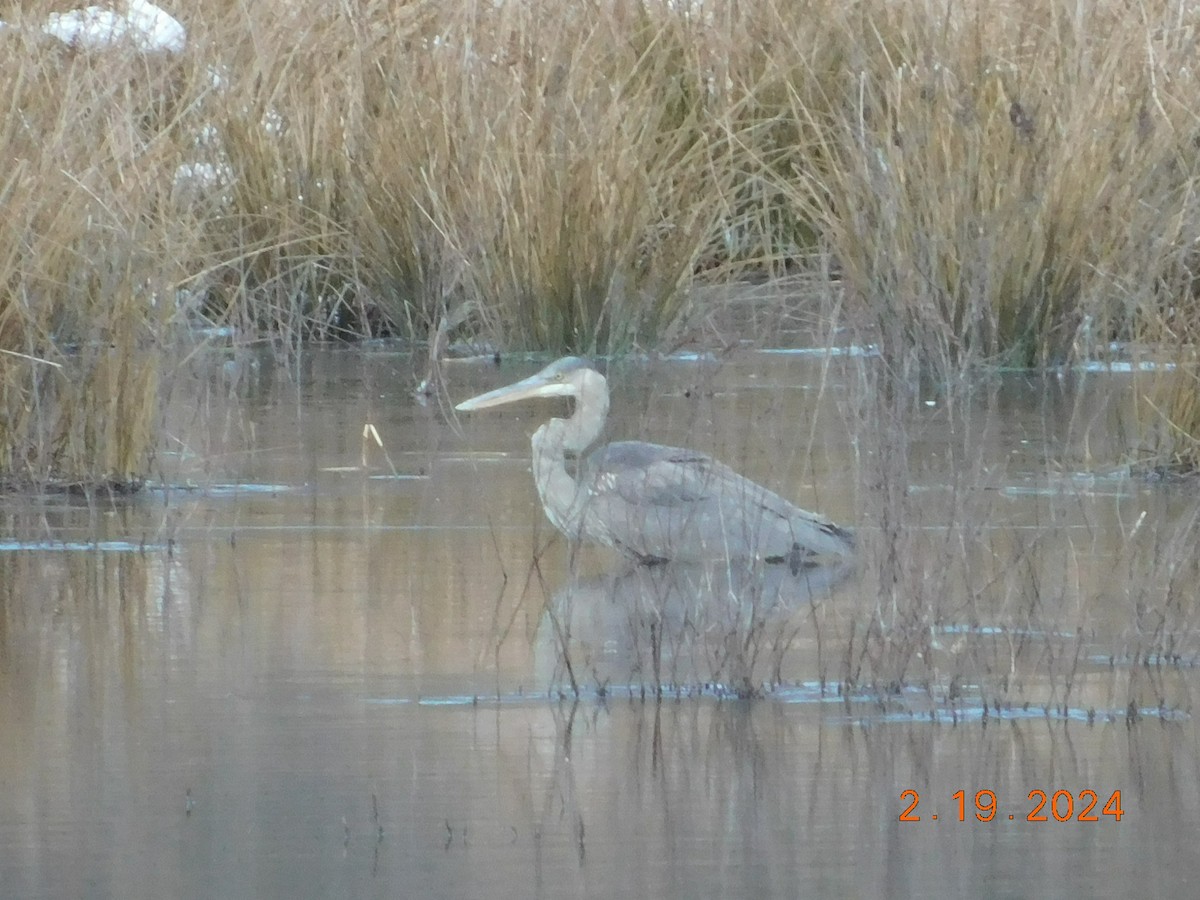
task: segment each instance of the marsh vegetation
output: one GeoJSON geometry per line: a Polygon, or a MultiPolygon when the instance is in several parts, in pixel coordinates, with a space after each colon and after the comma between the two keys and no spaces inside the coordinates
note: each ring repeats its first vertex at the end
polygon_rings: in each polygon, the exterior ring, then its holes
{"type": "Polygon", "coordinates": [[[0,265],[0,475],[7,481],[137,481],[161,439],[159,407],[175,366],[178,331],[210,324],[293,351],[308,339],[388,334],[419,342],[447,321],[497,347],[610,353],[773,336],[765,326],[750,334],[713,287],[748,277],[802,276],[805,290],[756,316],[837,317],[864,342],[882,347],[892,384],[929,376],[949,382],[987,366],[1055,366],[1115,358],[1146,368],[1131,398],[1138,410],[1128,456],[1147,467],[1196,468],[1197,456],[1195,240],[1200,236],[1193,52],[1197,12],[1177,4],[929,4],[924,2],[680,3],[623,0],[566,7],[543,0],[494,4],[237,4],[217,1],[186,11],[187,47],[175,55],[69,49],[33,28],[56,4],[27,4],[2,33],[5,167],[0,265]]]}

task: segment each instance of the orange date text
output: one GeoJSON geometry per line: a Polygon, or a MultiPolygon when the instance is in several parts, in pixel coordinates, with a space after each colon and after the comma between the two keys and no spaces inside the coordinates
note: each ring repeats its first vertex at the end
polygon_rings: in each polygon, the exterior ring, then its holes
{"type": "MultiPolygon", "coordinates": [[[[1007,812],[1001,809],[996,792],[986,789],[977,791],[971,796],[963,789],[951,794],[951,809],[925,813],[929,821],[937,821],[941,818],[964,823],[971,814],[979,822],[991,822],[999,818],[1003,820],[1036,822],[1059,821],[1098,822],[1105,818],[1119,822],[1125,814],[1121,804],[1121,790],[1114,790],[1102,804],[1100,794],[1090,789],[1083,789],[1076,793],[1066,790],[1047,791],[1040,789],[1030,790],[1026,802],[1007,812]]],[[[898,817],[900,822],[917,822],[923,819],[918,810],[922,800],[917,790],[907,789],[901,792],[900,798],[903,809],[898,817]]]]}

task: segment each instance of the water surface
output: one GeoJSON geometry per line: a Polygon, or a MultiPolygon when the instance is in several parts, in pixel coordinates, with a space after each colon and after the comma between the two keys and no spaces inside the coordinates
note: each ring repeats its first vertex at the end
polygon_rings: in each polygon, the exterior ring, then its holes
{"type": "MultiPolygon", "coordinates": [[[[437,399],[423,406],[408,394],[423,366],[385,347],[313,352],[289,375],[260,360],[202,359],[173,395],[159,478],[138,498],[3,497],[0,507],[0,879],[9,897],[504,896],[979,896],[1180,895],[1200,872],[1192,846],[1200,818],[1200,753],[1190,697],[1195,686],[1195,486],[1127,477],[1114,436],[1113,400],[1129,383],[1103,372],[1045,380],[1010,375],[967,399],[934,393],[914,397],[899,440],[873,406],[870,355],[743,354],[616,365],[612,434],[703,448],[803,505],[860,528],[864,555],[853,572],[816,571],[778,585],[720,571],[678,575],[629,569],[603,551],[567,549],[543,520],[529,473],[528,435],[554,403],[454,419],[437,399]],[[1029,821],[1038,790],[1059,795],[1057,820],[1029,821]],[[994,792],[992,821],[975,818],[977,791],[994,792]],[[1096,822],[1078,820],[1088,790],[1097,794],[1096,822]],[[1122,817],[1100,812],[1118,790],[1122,817]]],[[[540,362],[451,362],[445,374],[454,401],[530,373],[540,362]]]]}

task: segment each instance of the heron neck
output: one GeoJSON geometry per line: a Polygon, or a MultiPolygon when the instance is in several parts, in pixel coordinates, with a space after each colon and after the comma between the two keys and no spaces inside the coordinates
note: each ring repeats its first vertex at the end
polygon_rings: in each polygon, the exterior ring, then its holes
{"type": "Polygon", "coordinates": [[[593,372],[594,377],[584,379],[580,392],[576,397],[574,414],[567,418],[554,418],[537,429],[532,436],[532,467],[538,492],[547,515],[556,528],[572,538],[577,538],[581,529],[584,509],[589,496],[586,484],[577,481],[567,470],[565,460],[567,452],[579,456],[598,439],[603,429],[609,406],[609,398],[605,380],[593,372]]]}
{"type": "Polygon", "coordinates": [[[583,509],[587,494],[586,490],[567,470],[565,460],[566,451],[578,453],[591,442],[594,436],[579,445],[577,440],[588,435],[572,434],[569,419],[553,419],[537,429],[532,436],[532,466],[536,487],[547,516],[556,528],[570,537],[577,537],[581,526],[583,509]]]}
{"type": "Polygon", "coordinates": [[[606,385],[600,379],[598,384],[586,382],[582,391],[575,401],[574,413],[566,419],[553,419],[547,424],[553,435],[560,440],[563,450],[580,455],[600,437],[604,427],[609,407],[609,398],[606,385]]]}

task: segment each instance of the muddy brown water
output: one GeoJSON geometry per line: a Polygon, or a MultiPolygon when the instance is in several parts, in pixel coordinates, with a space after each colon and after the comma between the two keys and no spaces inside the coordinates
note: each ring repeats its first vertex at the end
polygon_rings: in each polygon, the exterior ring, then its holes
{"type": "MultiPolygon", "coordinates": [[[[383,346],[312,352],[288,375],[251,356],[200,358],[172,395],[160,478],[135,499],[0,498],[0,894],[6,897],[922,896],[1187,896],[1200,872],[1200,747],[1190,699],[1195,685],[1194,485],[1133,480],[1119,472],[1113,406],[1129,377],[1096,372],[1046,379],[1004,375],[978,401],[919,395],[901,441],[883,439],[869,409],[871,357],[757,353],[618,365],[611,433],[703,448],[799,502],[861,529],[864,555],[853,571],[815,570],[763,583],[726,571],[629,570],[600,550],[569,551],[543,521],[528,470],[528,434],[554,404],[452,418],[437,400],[423,406],[407,394],[421,365],[383,346]]],[[[530,373],[536,362],[450,362],[447,384],[454,401],[530,373]]]]}

